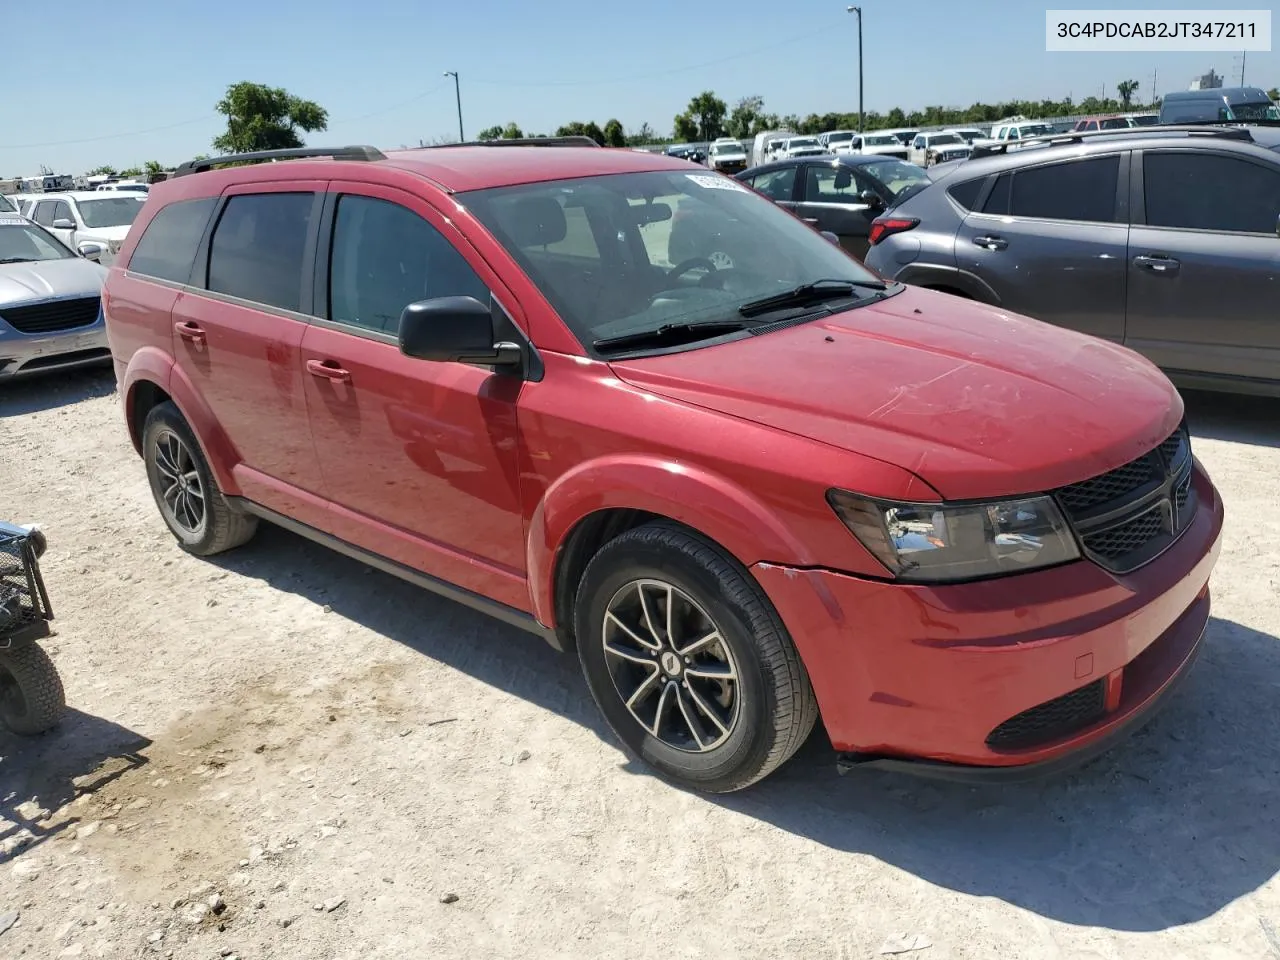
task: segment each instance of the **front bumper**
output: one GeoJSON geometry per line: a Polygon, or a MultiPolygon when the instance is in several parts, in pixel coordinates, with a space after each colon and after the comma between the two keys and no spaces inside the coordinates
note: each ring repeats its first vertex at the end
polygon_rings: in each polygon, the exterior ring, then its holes
{"type": "Polygon", "coordinates": [[[752,569],[786,623],[809,672],[829,736],[846,764],[870,761],[924,773],[964,777],[1046,772],[1062,763],[1086,759],[1132,730],[1187,670],[1197,654],[1209,613],[1208,580],[1220,550],[1223,507],[1209,478],[1197,464],[1195,481],[1199,500],[1195,518],[1177,542],[1153,562],[1125,576],[1111,575],[1088,560],[1009,578],[935,587],[871,581],[824,570],[800,570],[759,563],[752,569]],[[1101,684],[1106,703],[1098,717],[1046,740],[1011,749],[989,745],[988,738],[1010,719],[1094,684],[1101,684]]]}
{"type": "Polygon", "coordinates": [[[98,319],[90,324],[59,331],[37,334],[25,334],[13,329],[0,320],[0,381],[30,375],[109,363],[110,359],[105,324],[100,313],[98,319]]]}

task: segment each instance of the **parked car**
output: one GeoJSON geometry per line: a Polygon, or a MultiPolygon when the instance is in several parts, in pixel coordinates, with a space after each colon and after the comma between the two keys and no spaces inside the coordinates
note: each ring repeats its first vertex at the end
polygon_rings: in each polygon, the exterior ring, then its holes
{"type": "Polygon", "coordinates": [[[977,128],[961,127],[963,128],[952,128],[944,132],[952,133],[958,136],[966,143],[971,145],[976,141],[988,138],[988,132],[977,128]]]}
{"type": "Polygon", "coordinates": [[[21,211],[11,196],[4,194],[0,194],[0,214],[9,214],[20,215],[21,211]]]}
{"type": "Polygon", "coordinates": [[[776,155],[783,141],[795,135],[792,131],[764,131],[757,134],[752,142],[749,161],[749,166],[754,166],[777,159],[776,155]]]}
{"type": "Polygon", "coordinates": [[[1050,135],[1056,132],[1051,125],[1042,121],[1031,121],[1024,118],[1020,118],[996,124],[992,129],[991,137],[974,141],[973,146],[984,145],[992,143],[1001,143],[1050,135]]]}
{"type": "Polygon", "coordinates": [[[1159,113],[1134,114],[1128,118],[1132,121],[1132,126],[1149,126],[1159,124],[1159,113]]]}
{"type": "Polygon", "coordinates": [[[956,133],[943,131],[918,134],[912,142],[908,158],[910,162],[920,167],[925,167],[940,163],[968,158],[971,149],[968,143],[956,133]]]}
{"type": "Polygon", "coordinates": [[[858,135],[858,131],[846,130],[838,130],[823,133],[819,135],[818,140],[831,153],[851,152],[851,143],[858,135]]]}
{"type": "Polygon", "coordinates": [[[109,362],[105,329],[99,308],[101,291],[107,272],[102,266],[77,256],[43,228],[13,214],[0,214],[0,382],[21,376],[109,362]]]}
{"type": "Polygon", "coordinates": [[[146,199],[146,195],[129,192],[114,192],[83,191],[43,194],[34,197],[25,215],[47,229],[71,249],[106,266],[111,264],[146,199]]]}
{"type": "Polygon", "coordinates": [[[116,181],[99,185],[94,189],[97,191],[114,191],[133,192],[145,194],[148,193],[150,188],[148,184],[135,181],[116,181]]]}
{"type": "Polygon", "coordinates": [[[920,131],[915,128],[890,128],[876,131],[881,134],[888,134],[894,136],[903,147],[909,146],[916,136],[920,131]]]}
{"type": "Polygon", "coordinates": [[[1280,255],[1280,129],[1146,127],[1066,136],[1047,143],[1029,142],[1016,152],[979,156],[938,174],[936,181],[888,211],[873,228],[866,262],[886,277],[955,293],[1128,346],[1147,356],[1182,385],[1234,391],[1280,393],[1280,324],[1276,323],[1276,276],[1280,255]]]}
{"type": "Polygon", "coordinates": [[[813,156],[830,156],[829,151],[820,143],[816,137],[808,136],[786,138],[777,152],[779,158],[793,158],[813,156]]]}
{"type": "Polygon", "coordinates": [[[708,157],[708,164],[712,170],[729,175],[735,174],[747,168],[747,153],[740,141],[730,138],[721,138],[711,144],[708,157]]]}
{"type": "Polygon", "coordinates": [[[1159,117],[1160,124],[1179,124],[1217,121],[1280,120],[1280,112],[1264,91],[1255,87],[1223,87],[1189,91],[1178,91],[1166,94],[1162,101],[1159,117]]]}
{"type": "Polygon", "coordinates": [[[1076,132],[1082,132],[1102,130],[1124,129],[1137,125],[1127,117],[1116,115],[1081,118],[1073,125],[1072,130],[1076,132]]]}
{"type": "Polygon", "coordinates": [[[875,132],[857,136],[851,141],[848,151],[855,154],[864,155],[886,156],[906,161],[909,154],[909,148],[901,143],[896,136],[890,133],[875,132]]]}
{"type": "Polygon", "coordinates": [[[164,521],[185,550],[206,557],[246,542],[264,518],[576,651],[593,698],[627,749],[676,782],[712,792],[745,788],[779,766],[805,741],[818,716],[844,764],[869,762],[972,778],[1032,774],[1094,754],[1146,718],[1193,662],[1209,615],[1208,582],[1220,545],[1222,500],[1192,453],[1179,394],[1152,364],[1125,348],[945,295],[881,280],[806,225],[738,182],[666,157],[590,147],[503,146],[497,142],[382,153],[371,148],[308,149],[188,163],[153,192],[108,278],[104,305],[126,423],[164,521]],[[690,258],[671,263],[667,218],[687,206],[707,206],[723,218],[690,258]]]}
{"type": "Polygon", "coordinates": [[[817,229],[835,234],[842,247],[859,258],[866,254],[872,221],[906,191],[929,182],[924,169],[892,157],[846,154],[789,159],[750,169],[737,175],[736,179],[749,185],[817,229]]]}

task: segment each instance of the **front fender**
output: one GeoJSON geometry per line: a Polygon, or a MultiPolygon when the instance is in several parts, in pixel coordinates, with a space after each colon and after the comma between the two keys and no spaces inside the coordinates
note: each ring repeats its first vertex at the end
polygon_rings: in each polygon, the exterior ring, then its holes
{"type": "Polygon", "coordinates": [[[803,567],[813,564],[810,552],[762,501],[730,479],[700,467],[647,455],[614,455],[581,463],[554,480],[532,513],[527,544],[527,567],[534,614],[541,623],[555,627],[555,573],[557,556],[577,522],[595,512],[612,509],[633,509],[664,516],[690,527],[720,544],[745,566],[767,560],[803,567]]]}
{"type": "Polygon", "coordinates": [[[141,430],[135,414],[139,385],[145,382],[153,383],[167,394],[190,426],[221,491],[228,496],[240,496],[240,490],[230,469],[240,460],[239,455],[210,409],[186,374],[168,354],[153,346],[144,346],[136,351],[127,364],[121,387],[130,434],[135,450],[142,455],[141,430]]]}

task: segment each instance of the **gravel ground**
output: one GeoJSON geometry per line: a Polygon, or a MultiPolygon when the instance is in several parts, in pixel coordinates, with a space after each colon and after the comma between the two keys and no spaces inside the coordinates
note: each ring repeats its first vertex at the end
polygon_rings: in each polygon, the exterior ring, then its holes
{"type": "Polygon", "coordinates": [[[875,957],[894,949],[914,958],[1269,958],[1280,960],[1280,744],[1275,733],[1280,676],[1280,519],[1274,508],[1280,468],[1280,403],[1189,396],[1196,447],[1227,499],[1227,541],[1214,579],[1215,609],[1201,662],[1164,712],[1139,736],[1075,775],[1036,785],[973,788],[863,771],[838,779],[820,733],[782,771],[752,791],[716,799],[680,792],[628,763],[594,713],[575,663],[530,637],[271,527],[248,547],[210,562],[183,555],[163,528],[126,434],[110,376],[91,374],[4,387],[0,400],[0,517],[44,524],[51,544],[43,566],[58,619],[51,649],[73,709],[58,733],[27,741],[0,732],[0,957],[352,958],[543,957],[875,957]]]}

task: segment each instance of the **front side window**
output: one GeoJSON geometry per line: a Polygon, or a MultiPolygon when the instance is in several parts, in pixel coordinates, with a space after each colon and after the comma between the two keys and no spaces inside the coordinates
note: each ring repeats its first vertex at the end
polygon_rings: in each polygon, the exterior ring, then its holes
{"type": "Polygon", "coordinates": [[[54,212],[57,203],[50,201],[44,201],[35,204],[33,219],[38,223],[47,227],[51,227],[55,216],[54,212]]]}
{"type": "Polygon", "coordinates": [[[355,195],[344,195],[338,200],[329,273],[329,320],[393,336],[398,333],[400,317],[405,307],[421,300],[451,296],[470,296],[488,304],[488,288],[446,237],[418,214],[393,202],[355,195]]]}
{"type": "Polygon", "coordinates": [[[61,220],[66,220],[74,222],[71,207],[66,201],[59,201],[54,205],[53,215],[54,221],[61,220]]]}
{"type": "Polygon", "coordinates": [[[796,167],[792,166],[760,174],[754,180],[753,186],[756,190],[775,201],[790,201],[793,196],[794,187],[796,176],[796,167]]]}
{"type": "Polygon", "coordinates": [[[709,174],[657,171],[608,175],[471,191],[457,197],[511,254],[584,344],[705,323],[734,325],[755,312],[738,313],[747,304],[817,282],[850,281],[873,286],[845,294],[846,299],[864,297],[881,283],[857,261],[787,212],[738,183],[709,174]],[[567,210],[581,208],[597,244],[596,256],[568,258],[552,252],[568,233],[567,210]]]}
{"type": "Polygon", "coordinates": [[[873,189],[846,166],[828,166],[810,165],[807,170],[804,197],[806,202],[856,204],[863,203],[859,195],[863,189],[873,189]]]}
{"type": "MultiPolygon", "coordinates": [[[[144,197],[113,197],[111,198],[84,200],[79,203],[80,213],[86,228],[105,228],[130,225],[142,209],[144,197]]],[[[66,215],[70,219],[70,210],[66,215]]]]}
{"type": "Polygon", "coordinates": [[[1013,177],[1008,212],[1011,216],[1075,221],[1114,222],[1119,156],[1115,155],[1017,170],[1013,177]]]}
{"type": "Polygon", "coordinates": [[[1246,233],[1275,233],[1280,215],[1280,171],[1217,153],[1147,153],[1143,158],[1144,189],[1147,224],[1153,226],[1246,233]]]}
{"type": "Polygon", "coordinates": [[[211,239],[208,274],[208,288],[213,291],[292,311],[299,310],[302,285],[304,251],[314,205],[313,193],[236,194],[228,200],[211,239]]]}
{"type": "Polygon", "coordinates": [[[184,284],[189,280],[195,256],[209,218],[218,202],[214,198],[173,202],[160,210],[148,224],[134,251],[128,264],[128,271],[184,284]]]}
{"type": "Polygon", "coordinates": [[[12,224],[0,224],[0,264],[73,258],[72,252],[49,234],[35,226],[14,223],[12,224]]]}

